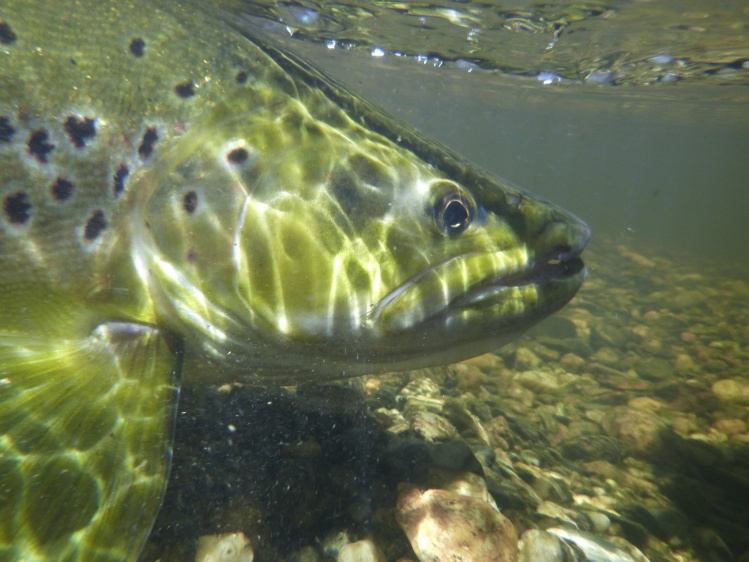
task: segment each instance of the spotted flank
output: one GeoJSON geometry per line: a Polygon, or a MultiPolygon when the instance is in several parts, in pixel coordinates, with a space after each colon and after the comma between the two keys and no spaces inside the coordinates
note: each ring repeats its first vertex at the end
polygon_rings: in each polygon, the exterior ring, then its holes
{"type": "Polygon", "coordinates": [[[589,237],[588,228],[572,215],[484,173],[371,106],[230,14],[234,0],[127,0],[3,1],[0,5],[0,560],[32,562],[135,561],[149,533],[167,481],[179,385],[220,384],[237,380],[257,384],[290,384],[450,363],[492,350],[563,306],[579,289],[586,272],[579,256],[589,237]]]}

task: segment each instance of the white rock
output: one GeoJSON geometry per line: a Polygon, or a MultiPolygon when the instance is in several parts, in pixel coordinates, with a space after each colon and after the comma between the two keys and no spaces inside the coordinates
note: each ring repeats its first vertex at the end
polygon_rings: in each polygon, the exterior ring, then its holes
{"type": "Polygon", "coordinates": [[[517,562],[518,540],[517,533],[510,521],[486,502],[445,490],[422,490],[410,488],[402,491],[398,499],[396,519],[405,532],[420,562],[517,562]]]}
{"type": "Polygon", "coordinates": [[[254,553],[249,540],[245,537],[244,533],[234,533],[203,536],[199,538],[195,562],[252,562],[254,557],[254,553]]]}
{"type": "Polygon", "coordinates": [[[369,539],[365,539],[357,542],[347,544],[340,550],[337,558],[337,562],[387,562],[387,558],[379,547],[369,539]]]}

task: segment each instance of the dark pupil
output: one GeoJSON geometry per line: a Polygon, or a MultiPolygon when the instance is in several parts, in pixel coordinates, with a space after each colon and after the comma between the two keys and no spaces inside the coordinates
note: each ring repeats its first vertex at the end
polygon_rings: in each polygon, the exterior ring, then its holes
{"type": "Polygon", "coordinates": [[[468,211],[465,205],[460,200],[451,200],[446,205],[444,211],[444,224],[450,228],[459,228],[463,226],[468,219],[468,211]]]}

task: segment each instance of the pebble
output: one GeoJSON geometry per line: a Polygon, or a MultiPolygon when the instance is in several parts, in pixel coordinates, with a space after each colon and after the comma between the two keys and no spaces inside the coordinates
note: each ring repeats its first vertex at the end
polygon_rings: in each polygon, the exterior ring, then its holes
{"type": "Polygon", "coordinates": [[[670,303],[675,309],[686,309],[702,305],[706,300],[706,295],[703,291],[695,290],[686,290],[677,294],[671,298],[670,303]]]}
{"type": "Polygon", "coordinates": [[[585,359],[573,353],[567,353],[561,357],[560,361],[560,365],[566,369],[571,372],[577,373],[581,371],[585,367],[586,363],[585,359]]]}
{"type": "Polygon", "coordinates": [[[245,537],[244,533],[234,533],[203,536],[199,538],[197,550],[195,558],[195,562],[252,562],[254,557],[254,552],[249,540],[245,537]]]}
{"type": "Polygon", "coordinates": [[[688,372],[694,370],[695,364],[693,360],[689,354],[681,353],[676,355],[674,362],[674,368],[677,372],[682,373],[688,372]]]}
{"type": "Polygon", "coordinates": [[[641,456],[648,456],[657,451],[661,444],[661,434],[666,426],[664,420],[648,411],[637,410],[629,407],[615,407],[608,411],[602,419],[602,427],[607,434],[620,440],[630,447],[631,451],[641,456]]]}
{"type": "Polygon", "coordinates": [[[663,403],[655,399],[645,396],[639,396],[641,397],[636,397],[628,401],[627,405],[632,408],[639,410],[645,410],[654,412],[659,410],[663,407],[663,403]]]}
{"type": "Polygon", "coordinates": [[[526,371],[518,373],[515,377],[515,381],[524,387],[535,392],[555,395],[560,393],[563,387],[559,383],[557,376],[549,372],[541,370],[535,370],[531,371],[526,371]]]}
{"type": "Polygon", "coordinates": [[[603,533],[607,532],[611,524],[610,518],[605,514],[600,512],[594,511],[588,511],[584,513],[586,517],[590,523],[593,531],[603,534],[603,533]]]}
{"type": "Polygon", "coordinates": [[[494,499],[489,492],[484,478],[478,474],[472,472],[464,471],[455,473],[450,471],[442,470],[433,470],[430,474],[428,482],[430,486],[434,486],[463,496],[475,498],[485,502],[498,510],[498,508],[494,499]]]}
{"type": "Polygon", "coordinates": [[[325,559],[336,559],[344,546],[352,542],[352,538],[350,534],[347,530],[337,530],[329,533],[321,540],[321,545],[325,559]]]}
{"type": "Polygon", "coordinates": [[[520,541],[518,562],[587,562],[585,555],[578,549],[570,545],[556,536],[541,530],[535,529],[531,529],[523,533],[520,541]]]}
{"type": "Polygon", "coordinates": [[[396,511],[396,519],[406,534],[420,562],[516,562],[518,555],[518,538],[514,527],[509,520],[486,502],[445,490],[430,489],[425,491],[417,488],[404,488],[399,495],[396,511]]]}
{"type": "Polygon", "coordinates": [[[338,552],[337,562],[387,562],[386,556],[378,546],[373,541],[367,539],[347,544],[338,552]]]}
{"type": "Polygon", "coordinates": [[[443,416],[429,412],[423,411],[416,411],[410,416],[410,424],[413,431],[423,439],[426,443],[433,443],[439,441],[448,441],[458,439],[459,435],[458,431],[452,423],[443,416]]]}
{"type": "MultiPolygon", "coordinates": [[[[664,359],[657,357],[649,357],[647,358],[635,361],[634,368],[640,377],[647,380],[657,382],[673,377],[673,370],[669,362],[664,359]]],[[[660,342],[657,342],[657,350],[661,347],[660,342]]]]}
{"type": "Polygon", "coordinates": [[[569,528],[562,528],[561,527],[547,529],[548,532],[576,545],[583,551],[589,562],[644,562],[634,558],[626,552],[618,548],[613,544],[590,533],[569,528]]]}
{"type": "Polygon", "coordinates": [[[713,429],[727,435],[735,435],[747,433],[747,425],[742,419],[722,419],[715,421],[712,425],[713,429]]]}
{"type": "Polygon", "coordinates": [[[743,404],[745,405],[749,404],[749,381],[733,379],[722,379],[714,383],[711,388],[712,392],[721,402],[743,404]]]}
{"type": "Polygon", "coordinates": [[[515,354],[515,359],[514,368],[519,371],[538,368],[542,364],[542,360],[532,351],[525,347],[517,347],[515,354]]]}

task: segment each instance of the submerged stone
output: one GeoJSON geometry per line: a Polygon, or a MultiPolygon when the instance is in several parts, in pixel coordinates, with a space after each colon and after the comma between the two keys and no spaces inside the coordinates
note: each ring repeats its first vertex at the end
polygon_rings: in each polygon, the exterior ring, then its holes
{"type": "Polygon", "coordinates": [[[509,520],[486,502],[445,490],[421,490],[412,487],[401,492],[398,500],[396,518],[408,537],[412,547],[420,562],[517,562],[518,538],[514,527],[509,520]]]}

